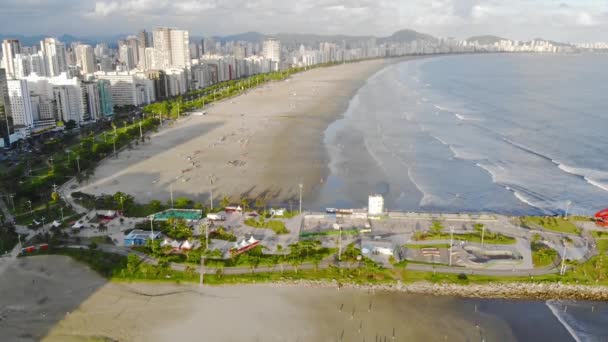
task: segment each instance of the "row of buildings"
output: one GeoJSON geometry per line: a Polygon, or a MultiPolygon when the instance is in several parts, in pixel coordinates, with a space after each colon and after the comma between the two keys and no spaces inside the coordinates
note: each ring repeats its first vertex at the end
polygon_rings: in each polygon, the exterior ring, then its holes
{"type": "Polygon", "coordinates": [[[116,107],[138,107],[160,100],[176,96],[220,82],[278,70],[280,59],[280,43],[274,39],[265,40],[261,49],[259,44],[245,48],[238,44],[226,44],[227,48],[203,41],[199,44],[191,44],[188,31],[171,28],[159,28],[150,32],[142,31],[136,36],[131,36],[119,41],[115,49],[103,42],[94,46],[78,43],[66,44],[54,38],[46,38],[37,46],[22,46],[19,40],[7,39],[2,42],[2,59],[0,65],[0,146],[8,146],[21,139],[56,127],[58,122],[72,122],[82,125],[112,116],[116,107]],[[207,45],[207,52],[200,48],[207,45]]]}
{"type": "Polygon", "coordinates": [[[283,45],[278,39],[268,38],[258,42],[242,41],[216,41],[209,37],[196,42],[187,31],[174,28],[158,28],[150,32],[145,30],[120,40],[113,46],[103,42],[93,46],[76,42],[66,44],[55,38],[44,38],[37,46],[23,46],[16,38],[2,41],[2,60],[0,64],[0,145],[7,146],[18,140],[43,131],[55,128],[57,123],[72,121],[79,126],[112,116],[117,107],[136,107],[182,94],[220,82],[292,67],[305,67],[322,63],[341,62],[370,58],[388,57],[412,54],[463,53],[472,52],[562,52],[572,49],[573,45],[561,45],[546,41],[519,42],[510,40],[478,41],[464,41],[453,39],[418,39],[402,41],[371,38],[351,39],[347,42],[312,42],[298,43],[288,40],[283,45]]]}

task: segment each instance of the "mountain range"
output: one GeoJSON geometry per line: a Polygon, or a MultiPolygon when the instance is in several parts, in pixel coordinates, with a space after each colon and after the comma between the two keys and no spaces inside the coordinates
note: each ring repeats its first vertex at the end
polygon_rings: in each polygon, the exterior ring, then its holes
{"type": "MultiPolygon", "coordinates": [[[[413,30],[405,29],[396,32],[387,37],[365,36],[333,35],[282,33],[271,35],[264,34],[254,31],[231,35],[223,36],[212,36],[214,40],[222,42],[233,41],[259,42],[269,37],[274,37],[280,40],[283,45],[294,48],[302,44],[311,46],[315,46],[322,42],[331,42],[339,44],[365,40],[374,40],[378,43],[408,43],[417,40],[435,42],[439,39],[429,34],[421,33],[413,30]]],[[[74,42],[81,42],[87,44],[94,45],[101,42],[106,42],[112,47],[116,47],[118,40],[123,39],[128,36],[127,34],[102,36],[76,36],[68,34],[55,37],[67,44],[74,42]]],[[[0,40],[12,38],[20,40],[22,45],[27,46],[38,45],[41,40],[49,36],[41,35],[28,36],[20,35],[0,34],[0,40]]],[[[492,44],[506,38],[490,35],[480,35],[466,39],[470,42],[477,41],[481,44],[492,44]]],[[[191,35],[190,38],[191,42],[200,42],[203,36],[191,35]]],[[[552,42],[558,45],[567,45],[557,42],[552,42]]]]}

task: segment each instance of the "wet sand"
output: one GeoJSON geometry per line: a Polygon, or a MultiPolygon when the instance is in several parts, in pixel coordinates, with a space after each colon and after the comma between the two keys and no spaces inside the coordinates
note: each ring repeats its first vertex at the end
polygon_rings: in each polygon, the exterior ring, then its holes
{"type": "Polygon", "coordinates": [[[323,141],[324,132],[329,125],[343,114],[351,98],[370,76],[394,60],[375,60],[310,70],[296,75],[287,80],[263,85],[237,97],[214,104],[205,109],[208,115],[183,118],[169,128],[165,127],[152,136],[151,141],[120,153],[117,159],[110,158],[101,163],[90,180],[79,189],[88,193],[107,194],[121,191],[134,195],[139,202],[154,199],[169,200],[171,187],[175,197],[184,196],[200,200],[208,200],[210,187],[209,176],[213,175],[215,181],[212,187],[216,200],[225,195],[237,199],[243,196],[254,198],[264,196],[270,201],[295,200],[298,196],[298,184],[303,182],[305,198],[321,186],[328,174],[328,157],[323,141]]]}
{"type": "Polygon", "coordinates": [[[509,341],[515,339],[506,325],[493,317],[474,313],[473,307],[456,307],[449,297],[440,298],[389,293],[385,292],[372,294],[362,290],[296,287],[274,287],[270,285],[207,287],[201,289],[196,285],[124,284],[113,283],[104,287],[83,303],[79,309],[55,327],[44,341],[63,341],[73,338],[87,336],[103,337],[114,340],[143,341],[197,340],[212,341],[363,341],[389,341],[474,340],[483,335],[489,340],[509,341]],[[477,323],[484,329],[477,329],[477,323]]]}
{"type": "Polygon", "coordinates": [[[2,341],[171,341],[181,340],[220,341],[463,341],[570,340],[567,333],[542,302],[466,299],[444,296],[430,296],[349,288],[315,287],[300,285],[250,285],[202,287],[196,284],[142,283],[108,283],[85,266],[62,256],[39,256],[19,259],[0,277],[0,336],[2,341]],[[538,329],[530,330],[530,323],[538,329]]]}
{"type": "Polygon", "coordinates": [[[83,302],[106,284],[106,280],[93,271],[67,257],[59,256],[39,256],[6,261],[6,268],[0,275],[0,341],[40,341],[55,324],[66,317],[77,308],[83,302]]]}

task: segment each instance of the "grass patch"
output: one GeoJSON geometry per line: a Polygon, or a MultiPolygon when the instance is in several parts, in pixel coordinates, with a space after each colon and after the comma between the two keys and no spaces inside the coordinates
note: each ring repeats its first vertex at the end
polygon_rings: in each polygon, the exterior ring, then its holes
{"type": "Polygon", "coordinates": [[[539,226],[545,229],[562,233],[564,233],[580,235],[581,231],[572,221],[574,220],[567,220],[563,218],[559,217],[547,217],[529,216],[519,217],[522,225],[529,227],[539,226]]]}
{"type": "Polygon", "coordinates": [[[213,231],[209,233],[209,238],[211,239],[215,239],[228,241],[235,242],[237,241],[237,237],[234,235],[228,232],[224,227],[220,226],[220,227],[213,231]]]}
{"type": "Polygon", "coordinates": [[[551,248],[540,242],[533,241],[531,244],[532,257],[533,263],[535,267],[543,267],[548,266],[556,262],[558,255],[557,251],[551,248]]]}
{"type": "MultiPolygon", "coordinates": [[[[341,283],[366,284],[393,284],[398,280],[407,283],[426,281],[434,283],[483,284],[511,282],[538,283],[580,283],[594,285],[603,285],[608,284],[606,277],[608,259],[604,255],[592,258],[589,262],[579,265],[572,265],[567,274],[563,277],[556,274],[537,276],[486,276],[467,273],[465,278],[460,274],[449,274],[407,270],[401,268],[385,269],[370,263],[364,263],[362,267],[355,269],[341,269],[333,266],[326,269],[310,270],[300,270],[296,268],[287,266],[283,272],[261,273],[254,273],[234,275],[224,275],[221,270],[213,275],[205,275],[205,283],[215,285],[304,280],[321,280],[330,281],[335,280],[341,283]]],[[[199,277],[195,267],[188,266],[185,271],[175,271],[170,269],[167,262],[163,261],[158,265],[150,265],[143,263],[134,255],[127,257],[95,250],[60,248],[52,248],[48,251],[40,254],[55,254],[69,256],[80,262],[85,263],[104,277],[117,281],[192,282],[199,282],[199,277]]]]}
{"type": "Polygon", "coordinates": [[[273,230],[277,235],[286,234],[290,233],[286,227],[284,222],[275,220],[266,220],[260,217],[259,219],[250,218],[245,220],[244,223],[249,226],[256,228],[269,229],[273,230]]]}
{"type": "Polygon", "coordinates": [[[89,241],[96,244],[107,244],[114,245],[114,243],[110,237],[108,236],[97,236],[93,237],[91,237],[90,236],[89,241]]]}
{"type": "MultiPolygon", "coordinates": [[[[514,244],[516,241],[516,239],[502,234],[487,232],[486,230],[484,238],[484,244],[514,244]]],[[[481,243],[482,232],[475,232],[473,233],[453,234],[454,241],[465,241],[477,243],[481,243]]],[[[449,233],[445,233],[423,233],[416,236],[415,235],[415,239],[424,241],[431,240],[450,240],[451,236],[449,233]]]]}
{"type": "Polygon", "coordinates": [[[608,231],[591,231],[591,234],[594,238],[599,239],[608,239],[608,231]]]}

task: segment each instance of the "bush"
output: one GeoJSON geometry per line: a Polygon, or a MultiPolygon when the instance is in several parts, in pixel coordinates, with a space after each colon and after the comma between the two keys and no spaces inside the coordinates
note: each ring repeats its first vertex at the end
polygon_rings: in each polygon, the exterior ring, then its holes
{"type": "Polygon", "coordinates": [[[251,218],[244,221],[246,225],[256,228],[264,228],[273,230],[277,235],[284,234],[288,234],[289,232],[285,225],[282,221],[273,220],[267,221],[260,217],[260,219],[258,220],[251,218]]]}
{"type": "Polygon", "coordinates": [[[468,279],[467,275],[463,273],[459,273],[461,274],[458,274],[457,278],[460,280],[464,280],[463,281],[468,279]]]}

